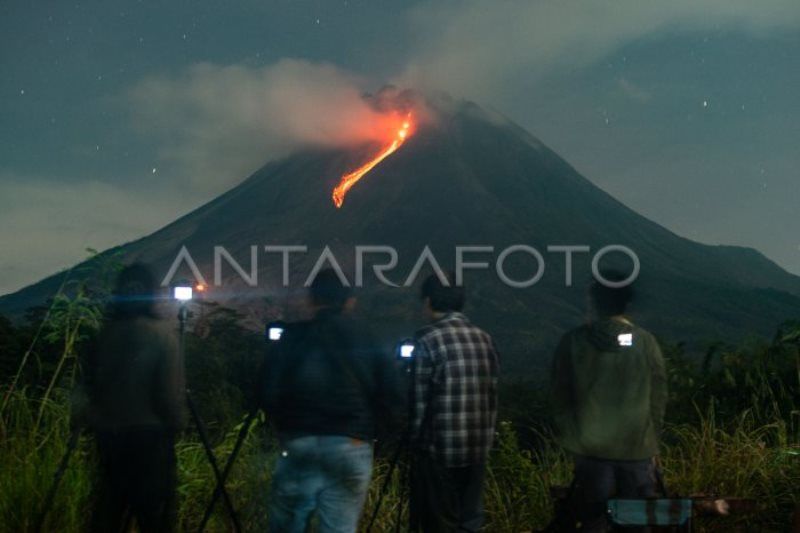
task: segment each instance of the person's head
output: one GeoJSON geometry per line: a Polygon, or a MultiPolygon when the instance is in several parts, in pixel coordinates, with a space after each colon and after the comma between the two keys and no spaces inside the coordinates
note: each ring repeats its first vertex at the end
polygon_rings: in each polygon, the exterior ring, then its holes
{"type": "MultiPolygon", "coordinates": [[[[621,287],[610,287],[595,279],[591,283],[589,293],[593,309],[599,317],[605,317],[623,315],[626,311],[634,296],[634,291],[633,282],[621,287]]],[[[630,275],[614,269],[608,269],[600,272],[602,279],[614,283],[624,282],[630,275]]]]}
{"type": "Polygon", "coordinates": [[[433,317],[451,312],[459,312],[463,309],[465,302],[465,289],[463,285],[459,286],[455,284],[455,276],[451,271],[445,275],[447,283],[443,283],[435,273],[426,278],[421,287],[421,298],[425,307],[426,314],[433,317]]]}
{"type": "Polygon", "coordinates": [[[155,277],[150,269],[142,263],[134,263],[123,268],[117,276],[115,286],[112,292],[111,307],[111,315],[115,318],[133,318],[139,316],[155,316],[155,301],[157,296],[158,284],[155,277]]]}
{"type": "Polygon", "coordinates": [[[309,297],[312,305],[318,309],[328,309],[336,311],[340,311],[347,307],[352,307],[354,300],[351,289],[346,285],[342,281],[335,270],[330,268],[319,271],[309,287],[309,297]]]}

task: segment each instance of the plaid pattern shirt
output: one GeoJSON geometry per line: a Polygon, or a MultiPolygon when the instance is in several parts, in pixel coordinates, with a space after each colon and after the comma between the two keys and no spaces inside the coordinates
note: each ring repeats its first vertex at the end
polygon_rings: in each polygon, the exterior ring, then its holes
{"type": "Polygon", "coordinates": [[[462,313],[449,313],[439,320],[419,330],[416,335],[417,346],[414,374],[414,415],[411,427],[418,447],[432,454],[434,458],[446,467],[468,466],[484,462],[493,444],[497,412],[497,381],[499,366],[499,358],[492,339],[487,333],[472,325],[462,313]]]}

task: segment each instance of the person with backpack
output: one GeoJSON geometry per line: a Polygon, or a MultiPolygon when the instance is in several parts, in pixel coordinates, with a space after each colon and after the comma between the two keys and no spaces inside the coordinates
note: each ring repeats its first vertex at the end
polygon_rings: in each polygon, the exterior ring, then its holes
{"type": "Polygon", "coordinates": [[[607,530],[606,503],[611,498],[648,498],[657,496],[655,457],[659,451],[659,440],[667,398],[667,383],[663,357],[658,342],[652,334],[635,324],[625,313],[635,293],[632,284],[623,284],[627,277],[616,271],[605,271],[601,276],[604,282],[596,280],[591,284],[589,293],[594,315],[590,322],[567,333],[562,338],[554,355],[552,371],[552,399],[556,429],[561,446],[574,456],[575,470],[574,479],[568,504],[570,517],[559,517],[565,523],[559,530],[572,530],[578,521],[582,531],[603,531],[607,530]]]}
{"type": "Polygon", "coordinates": [[[319,531],[351,533],[356,531],[371,478],[374,440],[379,421],[387,422],[404,409],[393,358],[380,350],[365,327],[352,317],[356,301],[335,270],[327,269],[319,272],[309,287],[309,299],[315,315],[311,320],[287,325],[280,339],[267,353],[260,383],[260,400],[267,417],[272,420],[279,440],[280,452],[272,477],[268,522],[270,531],[285,533],[304,533],[315,515],[319,522],[319,531]]]}

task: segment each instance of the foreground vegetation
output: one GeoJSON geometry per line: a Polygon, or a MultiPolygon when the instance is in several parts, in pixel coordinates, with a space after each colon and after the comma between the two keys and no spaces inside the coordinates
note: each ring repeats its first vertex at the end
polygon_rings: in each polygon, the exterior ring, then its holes
{"type": "MultiPolygon", "coordinates": [[[[668,487],[676,493],[737,496],[756,499],[759,510],[754,514],[702,522],[702,531],[786,531],[794,507],[799,503],[800,459],[793,450],[787,426],[781,422],[759,425],[748,412],[722,427],[715,420],[714,413],[704,413],[696,422],[669,426],[666,436],[668,443],[661,458],[668,487]]],[[[45,407],[44,422],[48,430],[38,433],[30,431],[39,407],[22,392],[15,393],[9,403],[4,428],[5,436],[0,453],[0,531],[13,532],[31,531],[60,459],[65,450],[69,431],[64,397],[56,396],[45,407]]],[[[550,487],[569,483],[571,464],[562,452],[550,446],[534,451],[521,448],[511,423],[501,423],[499,443],[493,454],[486,487],[488,531],[525,531],[546,526],[551,517],[550,487]]],[[[266,521],[265,505],[269,489],[269,475],[276,452],[265,431],[257,426],[249,435],[227,485],[246,531],[262,530],[266,521]]],[[[92,442],[88,436],[83,436],[67,470],[45,526],[45,531],[82,531],[91,502],[92,442]]],[[[196,530],[213,487],[213,476],[198,439],[189,433],[178,444],[180,516],[181,531],[196,530]]],[[[402,498],[396,475],[381,508],[376,531],[388,531],[393,527],[402,498]]],[[[370,515],[388,466],[385,456],[377,463],[366,515],[370,515]]],[[[231,452],[238,428],[233,426],[214,448],[218,457],[224,458],[231,452]]],[[[230,531],[230,521],[219,504],[208,531],[230,531]]]]}
{"type": "MultiPolygon", "coordinates": [[[[755,499],[758,508],[754,513],[699,522],[700,531],[786,531],[800,499],[800,323],[786,323],[771,341],[754,340],[739,346],[711,344],[703,359],[688,358],[679,347],[666,345],[671,395],[661,463],[668,486],[675,494],[729,496],[755,499]]],[[[0,394],[0,532],[32,531],[57,466],[67,447],[70,433],[69,392],[80,373],[79,356],[84,342],[99,325],[99,307],[89,287],[79,286],[70,298],[60,297],[50,307],[32,311],[26,324],[15,326],[0,316],[0,394]]],[[[572,465],[550,436],[545,395],[528,383],[504,383],[499,440],[491,458],[486,487],[487,531],[528,531],[546,526],[552,516],[551,486],[568,485],[572,465]]],[[[247,409],[253,366],[261,351],[261,340],[240,327],[236,313],[211,306],[205,310],[204,340],[192,335],[188,340],[189,382],[214,385],[195,388],[197,402],[210,429],[217,456],[222,462],[230,453],[247,409]]],[[[267,421],[262,418],[251,429],[227,486],[247,532],[264,529],[271,468],[277,454],[267,421]]],[[[94,453],[90,435],[82,435],[46,521],[44,531],[82,531],[90,509],[94,453]]],[[[214,486],[213,476],[195,431],[187,431],[178,442],[180,530],[196,531],[214,486]]],[[[374,530],[391,531],[399,512],[404,512],[401,476],[393,476],[374,530]]],[[[388,468],[391,446],[383,445],[379,452],[365,515],[370,516],[388,468]]],[[[228,532],[231,526],[223,507],[219,504],[207,530],[228,532]]]]}

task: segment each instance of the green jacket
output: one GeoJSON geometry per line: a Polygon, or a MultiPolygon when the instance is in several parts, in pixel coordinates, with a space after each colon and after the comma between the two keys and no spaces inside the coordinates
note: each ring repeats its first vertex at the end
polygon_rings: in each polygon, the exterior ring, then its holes
{"type": "Polygon", "coordinates": [[[650,333],[621,318],[605,319],[578,328],[563,336],[553,359],[552,393],[555,421],[561,445],[572,453],[601,459],[620,460],[645,460],[658,454],[658,440],[662,425],[667,397],[667,386],[663,357],[658,343],[650,333]]]}

